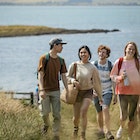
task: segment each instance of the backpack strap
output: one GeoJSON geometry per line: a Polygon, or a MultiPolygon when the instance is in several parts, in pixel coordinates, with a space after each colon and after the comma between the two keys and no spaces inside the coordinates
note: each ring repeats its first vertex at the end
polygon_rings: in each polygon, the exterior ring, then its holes
{"type": "Polygon", "coordinates": [[[74,63],[74,77],[76,80],[76,75],[77,63],[74,63]]]}
{"type": "MultiPolygon", "coordinates": [[[[111,71],[113,66],[112,67],[112,63],[108,60],[108,65],[109,71],[111,71]]],[[[98,69],[98,62],[97,59],[94,63],[94,64],[98,69]]]]}
{"type": "Polygon", "coordinates": [[[47,66],[48,60],[49,62],[50,54],[48,53],[46,53],[46,60],[44,66],[45,64],[44,69],[44,73],[47,66]]]}
{"type": "MultiPolygon", "coordinates": [[[[123,61],[123,57],[121,57],[120,59],[119,57],[118,68],[118,74],[119,74],[123,61]]],[[[140,67],[139,69],[139,61],[136,57],[135,59],[135,64],[138,71],[139,71],[140,67]]]]}
{"type": "Polygon", "coordinates": [[[109,71],[111,71],[113,66],[111,62],[111,61],[108,60],[108,65],[109,71]]]}
{"type": "Polygon", "coordinates": [[[140,68],[139,63],[139,61],[136,57],[135,60],[136,67],[139,73],[140,68]]]}
{"type": "MultiPolygon", "coordinates": [[[[44,69],[45,68],[46,68],[48,62],[50,57],[50,54],[48,53],[46,53],[46,61],[44,69]]],[[[61,71],[63,63],[63,58],[62,58],[59,56],[58,56],[61,66],[60,72],[61,71]]]]}
{"type": "Polygon", "coordinates": [[[97,69],[98,67],[98,62],[97,59],[94,63],[94,64],[96,67],[97,69]]]}
{"type": "Polygon", "coordinates": [[[120,59],[119,57],[118,68],[118,74],[119,74],[123,61],[123,57],[121,57],[120,59]]]}
{"type": "Polygon", "coordinates": [[[48,53],[46,53],[46,60],[48,61],[50,57],[50,54],[48,53]]]}

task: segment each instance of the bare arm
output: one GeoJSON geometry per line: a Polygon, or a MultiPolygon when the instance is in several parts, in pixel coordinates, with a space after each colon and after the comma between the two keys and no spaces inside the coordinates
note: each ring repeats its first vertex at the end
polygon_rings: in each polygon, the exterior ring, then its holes
{"type": "Polygon", "coordinates": [[[67,78],[65,73],[62,73],[62,79],[65,89],[68,90],[67,78]]]}
{"type": "Polygon", "coordinates": [[[39,88],[39,93],[40,97],[44,99],[46,97],[45,94],[45,90],[43,86],[43,72],[41,70],[38,74],[39,88]]]}

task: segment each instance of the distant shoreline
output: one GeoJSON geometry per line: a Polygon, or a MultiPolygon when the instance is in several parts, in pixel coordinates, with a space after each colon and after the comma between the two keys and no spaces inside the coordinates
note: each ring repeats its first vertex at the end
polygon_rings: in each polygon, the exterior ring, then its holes
{"type": "Polygon", "coordinates": [[[10,37],[27,36],[35,36],[39,35],[56,34],[75,34],[92,33],[105,33],[114,32],[118,32],[121,30],[117,29],[113,29],[111,30],[105,29],[88,29],[84,30],[76,29],[69,29],[59,28],[55,28],[44,26],[36,26],[20,25],[10,25],[8,26],[0,26],[0,37],[10,37]]]}
{"type": "Polygon", "coordinates": [[[62,0],[57,1],[53,2],[55,1],[50,2],[52,1],[46,2],[48,1],[42,1],[40,0],[39,2],[39,0],[35,2],[34,1],[30,2],[27,0],[23,2],[24,1],[20,0],[17,2],[15,2],[11,1],[13,0],[9,1],[4,0],[0,2],[0,6],[140,6],[140,2],[138,0],[133,2],[134,1],[128,2],[124,0],[125,1],[121,1],[121,0],[116,2],[116,1],[114,2],[113,0],[109,0],[108,2],[101,1],[99,2],[95,1],[97,2],[93,2],[85,0],[81,2],[82,1],[60,1],[62,0]]]}

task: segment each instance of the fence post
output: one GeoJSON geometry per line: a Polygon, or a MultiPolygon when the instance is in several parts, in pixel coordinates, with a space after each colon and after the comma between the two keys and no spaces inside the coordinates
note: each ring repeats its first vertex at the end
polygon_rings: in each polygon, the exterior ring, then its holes
{"type": "Polygon", "coordinates": [[[32,104],[33,106],[34,102],[33,92],[30,92],[31,102],[31,106],[32,104]]]}

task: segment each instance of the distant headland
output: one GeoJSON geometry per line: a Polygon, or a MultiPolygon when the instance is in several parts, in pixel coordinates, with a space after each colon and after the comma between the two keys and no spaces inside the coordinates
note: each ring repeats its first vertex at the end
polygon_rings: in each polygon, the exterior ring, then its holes
{"type": "Polygon", "coordinates": [[[84,30],[76,29],[69,29],[59,28],[55,28],[44,26],[34,26],[18,25],[10,25],[8,26],[0,26],[0,37],[9,37],[26,36],[32,36],[39,35],[56,34],[75,34],[92,33],[105,33],[114,32],[118,32],[121,30],[117,29],[113,29],[111,30],[105,29],[88,29],[84,30]]]}
{"type": "Polygon", "coordinates": [[[95,6],[106,5],[104,6],[109,5],[123,5],[127,6],[138,5],[136,6],[140,5],[140,1],[138,0],[115,0],[117,1],[111,0],[101,0],[103,1],[95,0],[78,0],[80,1],[76,0],[23,0],[25,1],[21,0],[0,0],[0,5],[14,5],[12,6],[17,5],[32,5],[36,6],[40,5],[41,7],[41,5],[50,6],[81,6],[79,5],[84,6],[95,6]]]}

